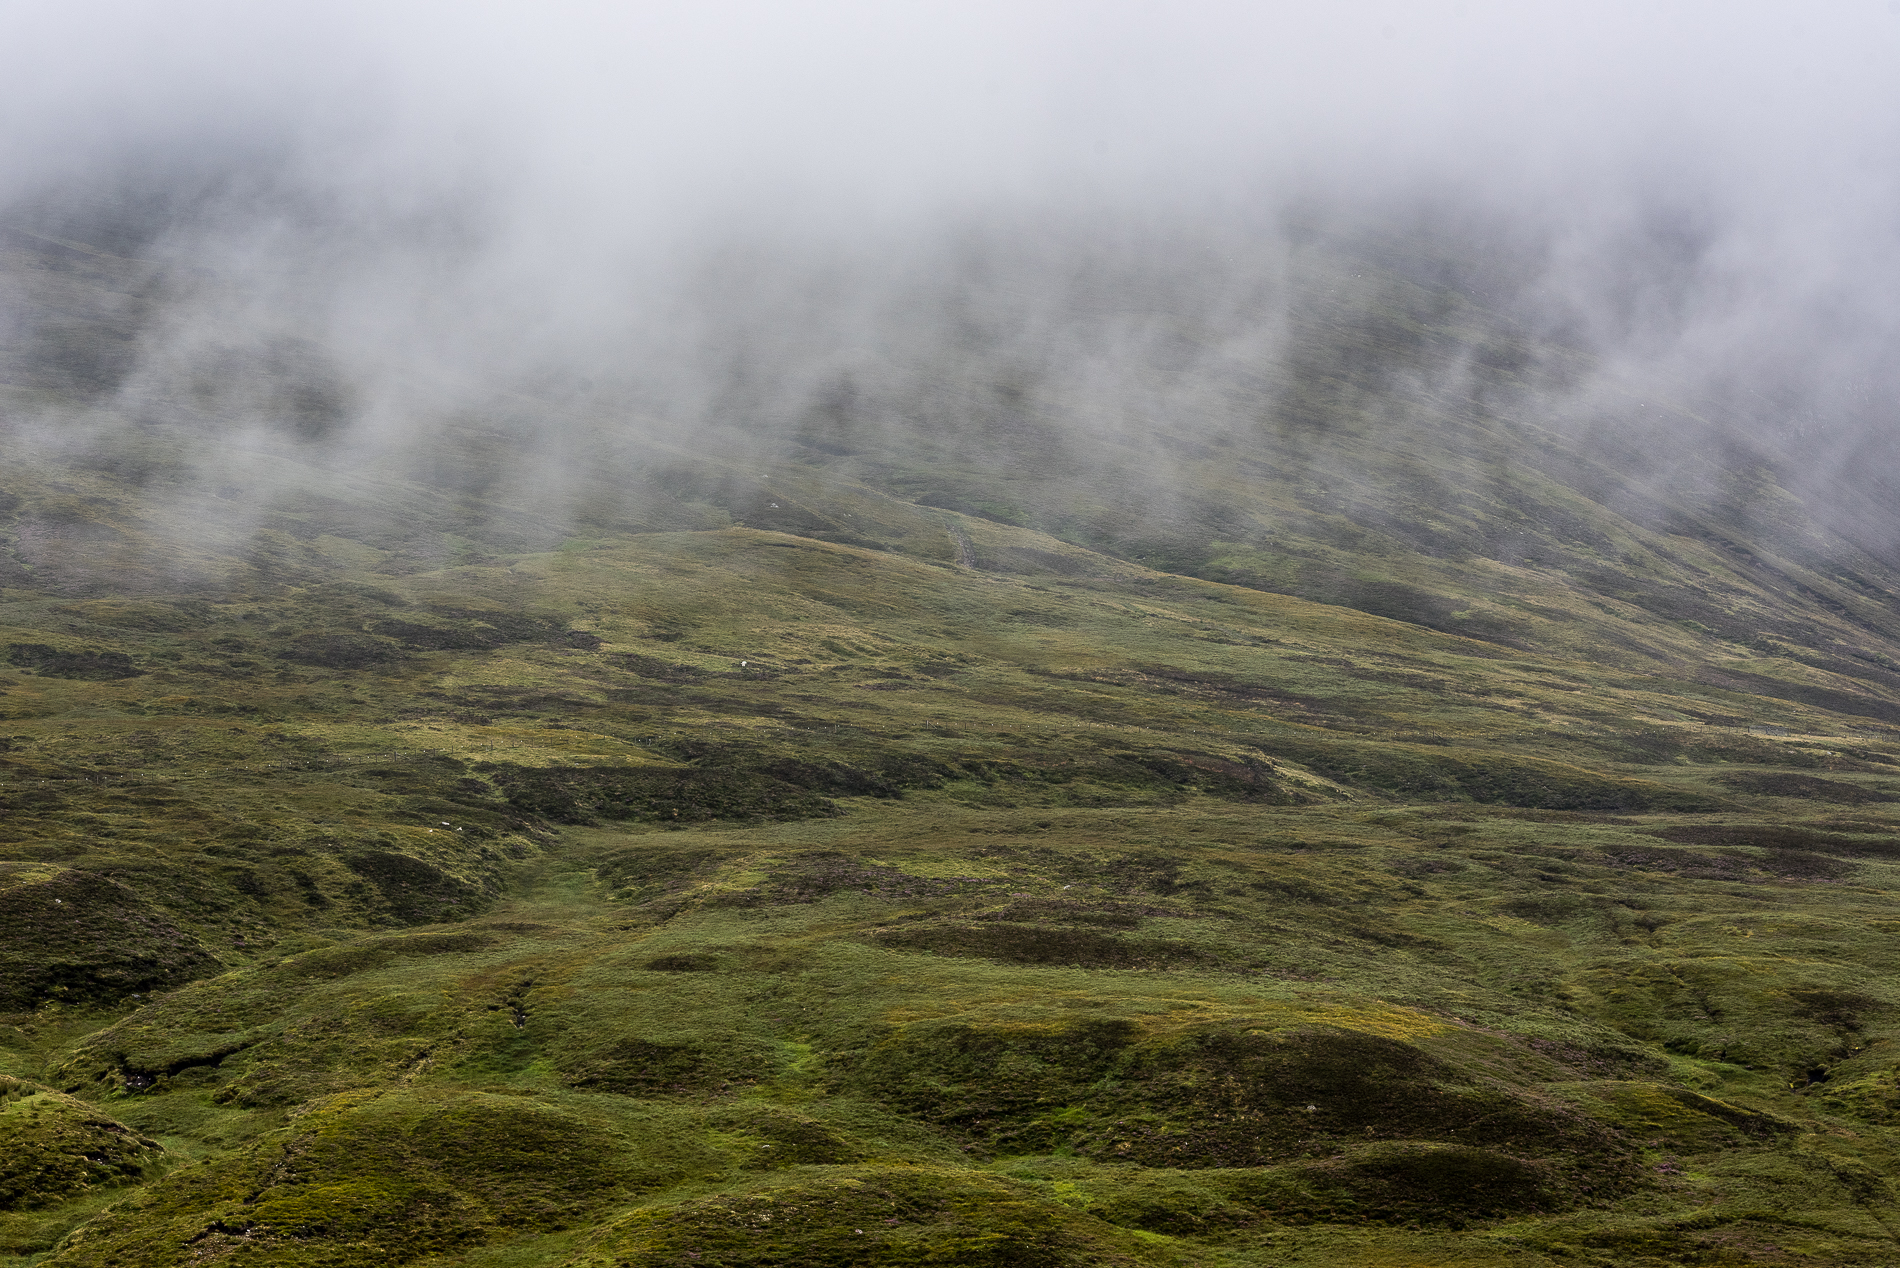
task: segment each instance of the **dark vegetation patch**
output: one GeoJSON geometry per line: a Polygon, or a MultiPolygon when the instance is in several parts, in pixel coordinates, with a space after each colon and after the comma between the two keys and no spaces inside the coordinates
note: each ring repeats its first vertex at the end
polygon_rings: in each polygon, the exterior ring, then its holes
{"type": "Polygon", "coordinates": [[[1567,1179],[1550,1166],[1500,1152],[1459,1145],[1397,1142],[1351,1147],[1334,1159],[1261,1168],[1186,1171],[1113,1169],[1094,1172],[1087,1180],[1084,1210],[1114,1224],[1175,1236],[1218,1236],[1230,1230],[1319,1223],[1358,1224],[1373,1221],[1397,1225],[1463,1228],[1473,1221],[1562,1208],[1574,1201],[1567,1179]]]}
{"type": "Polygon", "coordinates": [[[1453,874],[1466,870],[1468,865],[1461,859],[1441,857],[1432,855],[1422,855],[1398,860],[1387,865],[1386,870],[1396,876],[1414,880],[1453,874]]]}
{"type": "Polygon", "coordinates": [[[1653,1051],[1631,1042],[1570,1042],[1540,1037],[1528,1037],[1521,1040],[1525,1048],[1565,1068],[1576,1078],[1625,1078],[1637,1075],[1654,1076],[1665,1075],[1669,1068],[1668,1060],[1653,1051]]]}
{"type": "Polygon", "coordinates": [[[1811,776],[1782,772],[1751,772],[1720,777],[1718,782],[1737,791],[1760,795],[1824,801],[1837,804],[1854,805],[1900,801],[1894,794],[1858,785],[1811,776]]]}
{"type": "Polygon", "coordinates": [[[1136,1268],[1173,1262],[1172,1256],[1144,1248],[1127,1233],[1038,1196],[1026,1186],[981,1173],[918,1167],[814,1178],[761,1190],[699,1198],[637,1210],[591,1237],[589,1248],[628,1268],[653,1268],[685,1262],[707,1262],[738,1268],[843,1268],[867,1265],[943,1265],[947,1268],[1136,1268]]]}
{"type": "Polygon", "coordinates": [[[837,851],[816,851],[795,856],[770,871],[767,882],[756,890],[734,895],[725,901],[735,905],[752,905],[757,902],[792,903],[819,901],[841,893],[861,894],[884,900],[943,896],[955,892],[958,887],[946,881],[916,876],[888,866],[866,862],[837,851]]]}
{"type": "Polygon", "coordinates": [[[1723,856],[1706,854],[1685,850],[1658,849],[1619,845],[1612,847],[1603,847],[1602,853],[1608,862],[1615,866],[1677,874],[1689,879],[1736,880],[1744,878],[1746,869],[1742,859],[1733,855],[1723,856]]]}
{"type": "Polygon", "coordinates": [[[182,931],[127,886],[88,871],[62,870],[42,880],[41,874],[0,871],[0,1011],[28,1011],[50,1001],[75,1004],[118,1003],[131,994],[169,988],[219,970],[219,962],[195,939],[182,931]]]}
{"type": "Polygon", "coordinates": [[[1320,1026],[1271,1031],[1210,1024],[1172,1037],[1141,1041],[1127,1022],[1101,1020],[1062,1028],[990,1027],[931,1022],[894,1032],[842,1063],[851,1086],[1005,1154],[1069,1151],[1100,1160],[1189,1169],[1264,1166],[1349,1145],[1401,1141],[1454,1145],[1546,1161],[1536,1169],[1540,1194],[1558,1181],[1573,1201],[1586,1187],[1604,1190],[1629,1181],[1626,1146],[1589,1118],[1520,1089],[1481,1079],[1408,1043],[1363,1032],[1320,1026]]]}
{"type": "Polygon", "coordinates": [[[65,808],[68,803],[66,796],[56,789],[39,787],[13,789],[0,795],[0,809],[18,816],[48,814],[65,808]]]}
{"type": "Polygon", "coordinates": [[[1465,1221],[1560,1209],[1575,1204],[1588,1187],[1549,1163],[1533,1161],[1501,1151],[1458,1144],[1426,1144],[1402,1142],[1357,1149],[1341,1159],[1300,1167],[1298,1173],[1313,1195],[1304,1203],[1293,1204],[1290,1214],[1342,1223],[1360,1217],[1394,1223],[1463,1226],[1465,1221]]]}
{"type": "Polygon", "coordinates": [[[459,878],[430,863],[397,852],[385,850],[360,850],[341,857],[346,867],[375,886],[390,917],[401,924],[423,924],[462,919],[486,907],[492,896],[482,888],[459,878]]]}
{"type": "Polygon", "coordinates": [[[1750,870],[1785,879],[1831,880],[1844,878],[1855,871],[1852,865],[1807,848],[1769,846],[1755,846],[1763,851],[1760,855],[1731,852],[1715,855],[1686,850],[1644,848],[1636,846],[1603,847],[1603,855],[1615,866],[1670,873],[1689,879],[1744,881],[1753,879],[1750,870]]]}
{"type": "Polygon", "coordinates": [[[491,650],[506,645],[510,640],[506,634],[483,623],[469,623],[453,625],[426,625],[393,619],[374,622],[368,628],[372,634],[400,642],[404,647],[415,650],[491,650]]]}
{"type": "Polygon", "coordinates": [[[716,676],[710,671],[703,670],[696,666],[633,653],[614,653],[605,658],[610,663],[640,676],[665,682],[680,683],[689,683],[716,676]]]}
{"type": "Polygon", "coordinates": [[[1588,1118],[1542,1102],[1527,1093],[1490,1083],[1400,1040],[1326,1026],[1267,1033],[1209,1026],[1167,1042],[1149,1045],[1120,1073],[1130,1088],[1140,1087],[1139,1105],[1159,1119],[1131,1137],[1128,1149],[1099,1137],[1094,1149],[1151,1165],[1178,1165],[1184,1155],[1196,1166],[1256,1165],[1311,1149],[1317,1142],[1373,1139],[1438,1141],[1562,1159],[1569,1165],[1589,1159],[1607,1168],[1622,1156],[1622,1146],[1588,1118]]]}
{"type": "Polygon", "coordinates": [[[1068,924],[1123,929],[1135,928],[1145,918],[1151,916],[1176,917],[1187,914],[1179,910],[1110,900],[1091,902],[1054,899],[1026,899],[974,914],[971,918],[977,920],[1068,924]]]}
{"type": "Polygon", "coordinates": [[[964,1023],[928,1023],[889,1033],[864,1050],[840,1057],[841,1073],[846,1085],[940,1126],[968,1134],[1002,1153],[1041,1154],[1071,1144],[1077,1128],[1054,1119],[1054,1112],[1084,1100],[1128,1062],[1137,1038],[1134,1026],[1123,1020],[1100,1020],[1056,1028],[974,1026],[964,1023]]]}
{"type": "Polygon", "coordinates": [[[680,1096],[701,1097],[721,1094],[770,1076],[778,1064],[775,1054],[761,1042],[737,1036],[724,1036],[718,1041],[683,1040],[671,1042],[638,1037],[624,1037],[591,1047],[578,1038],[555,1056],[555,1065],[567,1085],[585,1090],[635,1096],[680,1096]]]}
{"type": "Polygon", "coordinates": [[[1854,844],[1852,838],[1786,825],[1728,824],[1684,824],[1655,829],[1646,834],[1669,842],[1692,845],[1735,846],[1762,848],[1814,849],[1854,844]]]}
{"type": "Polygon", "coordinates": [[[833,817],[843,812],[830,797],[899,798],[906,789],[938,787],[952,769],[931,759],[904,753],[872,754],[856,763],[833,759],[776,755],[749,748],[682,740],[656,747],[689,764],[673,767],[530,767],[484,764],[480,767],[516,808],[559,822],[639,821],[685,823],[718,819],[756,821],[833,817]]]}
{"type": "MultiPolygon", "coordinates": [[[[1638,1265],[1649,1263],[1682,1264],[1761,1263],[1799,1263],[1785,1254],[1784,1246],[1799,1240],[1807,1228],[1797,1215],[1778,1219],[1772,1212],[1758,1211],[1732,1221],[1715,1216],[1683,1218],[1669,1223],[1606,1227],[1580,1232],[1571,1244],[1606,1257],[1610,1263],[1638,1265]]],[[[1868,1255],[1885,1253],[1863,1246],[1848,1246],[1845,1263],[1867,1262],[1868,1255]]]]}
{"type": "MultiPolygon", "coordinates": [[[[964,758],[953,763],[898,750],[832,756],[775,754],[748,747],[676,739],[651,746],[693,767],[679,779],[714,781],[727,791],[718,795],[712,782],[703,793],[689,787],[680,798],[661,793],[662,806],[623,817],[661,819],[680,809],[679,819],[811,817],[813,808],[772,811],[771,804],[787,802],[779,785],[813,796],[899,798],[908,790],[938,788],[954,780],[1037,798],[1078,799],[1085,804],[1115,804],[1118,791],[1176,799],[1191,792],[1244,803],[1275,805],[1303,804],[1315,798],[1281,782],[1271,763],[1258,759],[1234,759],[1188,749],[1122,750],[1101,754],[1078,754],[1071,750],[1031,756],[964,758]],[[684,804],[695,796],[706,800],[701,808],[684,804]]],[[[519,785],[528,777],[510,773],[505,779],[519,785]]],[[[557,778],[570,781],[576,777],[565,771],[557,778]]],[[[596,811],[601,819],[620,812],[596,811]]]]}
{"type": "Polygon", "coordinates": [[[1107,969],[1213,967],[1225,964],[1225,957],[1209,949],[1177,940],[1125,938],[1092,929],[1040,924],[997,923],[940,924],[877,932],[873,937],[876,946],[960,957],[975,957],[1028,966],[1059,966],[1107,969]]]}
{"type": "Polygon", "coordinates": [[[1900,834],[1849,835],[1790,825],[1764,824],[1684,824],[1654,830],[1648,834],[1670,842],[1694,845],[1744,847],[1772,851],[1816,852],[1849,857],[1880,858],[1900,858],[1900,834]]]}
{"type": "Polygon", "coordinates": [[[1521,649],[1529,648],[1523,628],[1501,615],[1473,613],[1469,596],[1441,594],[1412,584],[1389,580],[1366,580],[1348,572],[1321,567],[1302,568],[1291,585],[1233,572],[1211,578],[1361,611],[1447,633],[1521,649]]]}
{"type": "Polygon", "coordinates": [[[903,755],[891,755],[866,768],[835,761],[829,762],[784,758],[768,762],[757,768],[760,773],[789,785],[832,796],[862,796],[897,799],[906,788],[933,788],[941,785],[950,768],[928,759],[903,755]]]}
{"type": "Polygon", "coordinates": [[[1771,850],[1766,853],[1759,864],[1763,869],[1782,879],[1827,881],[1844,879],[1855,874],[1857,869],[1851,864],[1820,854],[1799,850],[1771,850]]]}
{"type": "Polygon", "coordinates": [[[1696,880],[1742,880],[1746,874],[1746,862],[1740,855],[1698,854],[1693,850],[1657,850],[1643,846],[1604,846],[1604,858],[1615,867],[1632,867],[1646,873],[1672,873],[1696,880]]]}
{"type": "Polygon", "coordinates": [[[1320,799],[1279,779],[1276,767],[1259,759],[1234,759],[1188,750],[1122,750],[1096,754],[1063,750],[1043,755],[1013,755],[1009,758],[964,758],[947,771],[951,778],[971,781],[988,789],[1061,804],[1096,806],[1135,804],[1176,804],[1195,793],[1230,801],[1262,805],[1306,804],[1320,799]]]}
{"type": "Polygon", "coordinates": [[[753,821],[835,817],[841,812],[836,804],[814,792],[756,770],[706,770],[694,768],[482,766],[515,808],[561,823],[587,823],[636,820],[685,823],[721,819],[753,821]]]}
{"type": "Polygon", "coordinates": [[[392,663],[402,658],[401,650],[396,643],[386,639],[360,634],[335,634],[309,633],[294,636],[277,655],[279,659],[316,667],[335,669],[363,669],[392,663]]]}
{"type": "Polygon", "coordinates": [[[1806,820],[1806,826],[1818,831],[1871,835],[1882,837],[1900,837],[1900,828],[1893,823],[1872,819],[1825,818],[1806,820]]]}
{"type": "Polygon", "coordinates": [[[17,667],[31,669],[45,676],[79,680],[117,680],[139,676],[145,672],[135,666],[130,656],[122,652],[93,650],[65,651],[43,644],[13,643],[8,646],[8,663],[17,667]]]}
{"type": "Polygon", "coordinates": [[[1569,893],[1540,893],[1507,900],[1500,909],[1508,915],[1540,924],[1557,925],[1583,914],[1594,911],[1602,904],[1569,893]]]}
{"type": "Polygon", "coordinates": [[[649,971],[674,973],[715,971],[721,967],[720,957],[709,953],[682,953],[658,956],[643,963],[641,967],[649,971]]]}
{"type": "Polygon", "coordinates": [[[1178,855],[1149,849],[1144,849],[1117,855],[1098,864],[1104,882],[1120,892],[1128,894],[1148,893],[1165,896],[1181,894],[1204,895],[1211,891],[1206,881],[1188,878],[1185,861],[1178,855]]]}
{"type": "Polygon", "coordinates": [[[393,797],[410,798],[440,798],[462,807],[493,809],[499,802],[496,790],[482,780],[469,777],[467,767],[458,759],[446,755],[423,753],[389,757],[371,765],[345,767],[336,773],[339,778],[393,797]]]}
{"type": "MultiPolygon", "coordinates": [[[[715,907],[742,908],[821,901],[839,894],[861,895],[887,901],[911,898],[935,898],[974,891],[969,882],[957,883],[916,876],[882,864],[868,863],[837,851],[815,851],[791,856],[769,869],[765,882],[743,890],[722,890],[707,900],[715,907]]],[[[714,875],[725,854],[712,850],[642,846],[618,850],[597,862],[596,875],[620,896],[644,902],[682,891],[714,875]]]]}
{"type": "Polygon", "coordinates": [[[1883,999],[1861,992],[1830,987],[1790,988],[1786,993],[1801,1016],[1834,1029],[1852,1032],[1863,1030],[1868,1022],[1892,1015],[1895,1009],[1883,999]]]}

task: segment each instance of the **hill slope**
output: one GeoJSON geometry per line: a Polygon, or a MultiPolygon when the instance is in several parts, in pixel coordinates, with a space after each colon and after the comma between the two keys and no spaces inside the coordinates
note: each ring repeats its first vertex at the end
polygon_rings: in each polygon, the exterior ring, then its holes
{"type": "Polygon", "coordinates": [[[1892,567],[1811,515],[1758,451],[1688,439],[1674,465],[1520,405],[1545,369],[1504,356],[1509,321],[1391,267],[1345,298],[1321,299],[1377,259],[1318,247],[1286,308],[1296,332],[1256,397],[1074,442],[1072,386],[1000,372],[1006,324],[942,367],[819,383],[794,408],[699,435],[625,423],[624,405],[554,388],[373,445],[351,438],[313,350],[228,362],[202,394],[159,390],[151,348],[192,282],[137,260],[27,235],[13,239],[0,690],[5,854],[0,870],[1,1253],[23,1264],[630,1264],[1879,1263],[1893,1257],[1894,1015],[1888,934],[1900,926],[1900,592],[1892,567]]]}

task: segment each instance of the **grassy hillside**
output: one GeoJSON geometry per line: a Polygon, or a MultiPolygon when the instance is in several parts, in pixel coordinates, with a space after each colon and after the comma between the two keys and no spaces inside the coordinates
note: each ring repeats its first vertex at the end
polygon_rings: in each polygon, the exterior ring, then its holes
{"type": "Polygon", "coordinates": [[[11,238],[7,274],[24,318],[9,349],[0,647],[0,1263],[57,1265],[1272,1264],[1895,1263],[1900,1069],[1891,946],[1900,915],[1900,585],[1888,564],[1825,529],[1754,455],[1713,449],[1662,484],[1606,439],[1473,404],[1523,369],[1498,356],[1425,421],[1368,405],[1408,401],[1403,359],[1505,338],[1393,269],[1345,312],[1295,305],[1302,335],[1254,435],[1112,440],[1066,470],[1023,457],[1058,420],[1024,406],[982,446],[973,428],[865,429],[869,406],[805,414],[780,448],[619,437],[598,404],[526,397],[522,416],[458,417],[368,465],[333,447],[284,362],[228,376],[288,392],[239,446],[218,401],[140,396],[110,338],[135,346],[177,281],[97,248],[11,238]],[[551,428],[580,454],[556,497],[520,473],[551,428]],[[1180,448],[1163,502],[1144,463],[1169,438],[1180,448]]]}

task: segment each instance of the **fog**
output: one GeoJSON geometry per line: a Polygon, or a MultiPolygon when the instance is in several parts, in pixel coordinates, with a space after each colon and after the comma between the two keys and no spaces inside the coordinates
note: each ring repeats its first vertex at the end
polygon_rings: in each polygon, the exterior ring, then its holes
{"type": "MultiPolygon", "coordinates": [[[[1463,297],[1475,335],[1538,349],[1502,388],[1455,348],[1388,374],[1341,406],[1396,428],[1453,398],[1553,429],[1643,438],[1666,485],[1708,425],[1780,463],[1789,484],[1870,546],[1900,543],[1900,519],[1878,517],[1900,462],[1889,454],[1900,297],[1900,4],[1126,3],[416,4],[7,3],[0,72],[0,222],[12,245],[117,256],[119,309],[32,279],[10,285],[0,328],[17,386],[42,330],[110,329],[118,342],[71,401],[7,396],[7,446],[15,470],[155,423],[192,423],[201,478],[252,491],[233,515],[259,516],[287,474],[274,445],[318,447],[343,471],[372,469],[478,415],[522,440],[509,488],[554,500],[621,438],[721,446],[765,460],[792,436],[845,428],[858,455],[904,447],[998,470],[1037,454],[1084,487],[1115,463],[1140,465],[1150,503],[1194,494],[1153,435],[1234,436],[1271,408],[1305,332],[1426,285],[1463,297]]],[[[205,512],[186,482],[173,521],[205,512]]],[[[1305,447],[1285,460],[1339,464],[1305,447]]]]}

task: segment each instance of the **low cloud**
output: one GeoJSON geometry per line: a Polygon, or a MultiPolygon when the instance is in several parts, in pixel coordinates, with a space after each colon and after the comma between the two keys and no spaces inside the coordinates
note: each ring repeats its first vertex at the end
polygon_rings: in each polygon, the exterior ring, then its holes
{"type": "MultiPolygon", "coordinates": [[[[1286,386],[1315,338],[1443,292],[1471,310],[1436,315],[1470,339],[1426,343],[1416,360],[1340,380],[1332,407],[1397,429],[1423,408],[1499,409],[1546,426],[1650,437],[1666,480],[1695,418],[1775,462],[1815,504],[1873,505],[1900,477],[1883,443],[1897,386],[1889,352],[1900,329],[1894,6],[1398,4],[1046,4],[397,5],[15,4],[1,87],[0,224],[20,256],[92,252],[104,279],[84,293],[14,261],[4,329],[10,376],[54,375],[8,408],[15,460],[117,443],[158,422],[202,436],[201,481],[240,469],[254,516],[289,469],[262,456],[286,445],[337,472],[435,443],[473,415],[524,437],[515,488],[559,491],[616,436],[772,449],[847,429],[849,454],[946,446],[979,470],[1042,453],[1084,488],[1113,468],[1164,516],[1181,447],[1241,433],[1275,461],[1323,463],[1259,421],[1288,407],[1286,386]]],[[[1900,523],[1842,520],[1880,547],[1900,539],[1900,523]]]]}

